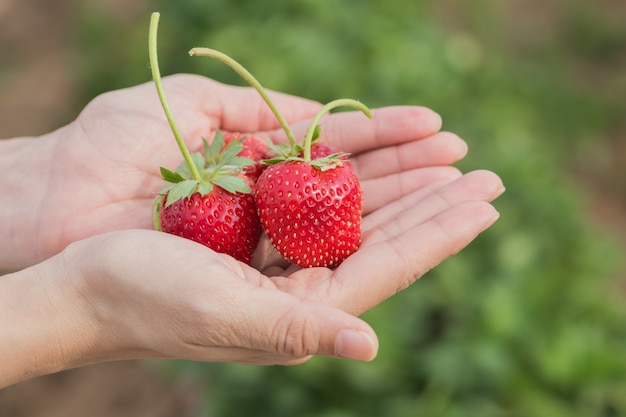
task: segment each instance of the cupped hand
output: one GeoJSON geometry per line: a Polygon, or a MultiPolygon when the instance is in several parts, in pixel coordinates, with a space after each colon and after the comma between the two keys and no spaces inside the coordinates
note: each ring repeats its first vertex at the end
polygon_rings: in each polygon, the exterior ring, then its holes
{"type": "Polygon", "coordinates": [[[199,361],[257,364],[296,364],[306,360],[311,355],[323,355],[365,360],[370,360],[376,355],[378,344],[374,331],[362,320],[320,300],[304,299],[280,287],[257,270],[226,255],[212,251],[193,241],[160,232],[144,230],[126,230],[99,235],[72,244],[56,257],[63,260],[57,264],[70,266],[60,279],[73,295],[65,308],[78,311],[64,327],[71,329],[87,329],[73,337],[63,338],[64,352],[80,352],[70,356],[81,365],[96,361],[147,358],[180,358],[199,361]],[[81,351],[76,345],[89,348],[81,351]]]}
{"type": "MultiPolygon", "coordinates": [[[[33,233],[34,262],[39,261],[58,252],[71,242],[108,231],[132,228],[152,228],[151,205],[164,182],[160,176],[159,167],[175,169],[183,160],[158,99],[155,86],[150,82],[142,85],[100,95],[87,105],[75,121],[55,132],[40,143],[41,151],[47,153],[49,162],[41,167],[42,185],[35,190],[38,212],[34,215],[38,229],[33,233]]],[[[201,76],[180,74],[164,78],[164,88],[178,126],[189,148],[196,151],[202,148],[202,138],[210,139],[217,129],[253,133],[276,130],[278,124],[270,111],[255,91],[250,88],[227,86],[201,76]]],[[[289,122],[297,122],[311,117],[319,108],[319,103],[278,93],[271,93],[272,98],[289,122]]]]}
{"type": "MultiPolygon", "coordinates": [[[[42,153],[48,154],[48,163],[40,167],[42,177],[37,188],[32,188],[27,207],[36,207],[32,221],[36,229],[28,234],[33,244],[23,245],[31,252],[20,254],[29,265],[55,254],[71,242],[112,230],[152,227],[151,204],[164,183],[160,177],[159,166],[173,169],[181,163],[182,159],[161,107],[153,83],[103,94],[92,101],[73,123],[53,133],[50,141],[40,141],[42,153]]],[[[445,166],[465,156],[465,143],[450,133],[437,133],[441,125],[439,116],[426,108],[406,106],[376,109],[372,122],[357,112],[338,113],[325,118],[323,124],[323,139],[353,153],[353,162],[363,182],[365,214],[430,183],[449,179],[459,174],[455,169],[445,166]]],[[[180,131],[191,150],[200,149],[202,138],[210,139],[217,129],[242,132],[285,142],[286,138],[275,117],[256,91],[251,88],[227,86],[201,76],[180,74],[164,78],[164,88],[180,131]]],[[[271,97],[287,121],[292,124],[296,138],[303,138],[309,121],[321,107],[319,103],[288,95],[270,92],[271,97]]]]}
{"type": "Polygon", "coordinates": [[[305,361],[312,355],[324,355],[370,361],[377,353],[378,343],[374,330],[357,316],[410,285],[425,272],[461,249],[496,220],[498,214],[489,202],[503,191],[499,178],[488,171],[477,171],[457,178],[436,181],[371,212],[364,221],[365,232],[362,247],[335,270],[320,268],[299,269],[272,265],[261,271],[189,240],[155,231],[131,230],[106,233],[76,242],[56,256],[1,281],[7,301],[2,317],[6,323],[3,349],[8,351],[5,373],[0,376],[0,387],[34,376],[103,361],[142,358],[180,358],[201,361],[222,361],[255,364],[296,364],[305,361]]]}
{"type": "Polygon", "coordinates": [[[90,340],[86,345],[107,346],[108,352],[97,352],[109,359],[146,358],[181,358],[199,361],[220,361],[253,364],[296,364],[305,361],[313,354],[371,361],[376,355],[378,343],[374,330],[357,316],[407,287],[431,268],[460,250],[496,220],[499,215],[489,203],[504,190],[499,178],[488,171],[477,171],[453,180],[443,180],[421,188],[369,214],[365,221],[365,234],[362,247],[335,270],[323,268],[285,269],[272,265],[261,271],[188,240],[154,231],[134,230],[105,234],[76,243],[63,252],[66,265],[78,265],[80,281],[70,287],[82,289],[80,298],[93,321],[86,328],[107,329],[96,333],[107,340],[104,344],[90,340]]]}

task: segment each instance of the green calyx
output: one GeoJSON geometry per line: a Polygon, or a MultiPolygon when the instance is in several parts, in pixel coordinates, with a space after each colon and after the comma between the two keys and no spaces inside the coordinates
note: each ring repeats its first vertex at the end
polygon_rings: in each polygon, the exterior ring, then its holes
{"type": "Polygon", "coordinates": [[[163,188],[162,193],[167,195],[166,207],[180,199],[188,197],[197,192],[201,195],[206,195],[213,191],[214,186],[218,186],[233,194],[239,193],[252,194],[252,189],[241,173],[244,167],[253,165],[254,161],[249,158],[237,156],[244,148],[240,140],[232,141],[224,147],[224,138],[222,133],[218,131],[211,144],[204,140],[204,152],[191,153],[190,156],[194,169],[198,174],[198,179],[193,176],[192,170],[185,160],[175,171],[160,167],[162,178],[170,184],[163,188]]]}
{"type": "Polygon", "coordinates": [[[149,34],[149,56],[152,75],[159,98],[169,124],[178,146],[183,156],[184,160],[175,171],[160,167],[162,178],[171,184],[163,188],[162,195],[157,198],[153,212],[155,219],[155,227],[158,231],[156,219],[159,204],[162,200],[163,196],[167,194],[166,207],[183,198],[188,197],[197,192],[203,195],[210,193],[216,185],[231,193],[252,193],[250,186],[240,174],[244,167],[254,164],[251,159],[237,156],[243,149],[242,140],[232,141],[226,146],[223,134],[218,131],[210,145],[205,139],[203,152],[190,153],[184,142],[175,122],[164,92],[157,57],[157,31],[160,14],[156,12],[151,15],[149,34]]]}

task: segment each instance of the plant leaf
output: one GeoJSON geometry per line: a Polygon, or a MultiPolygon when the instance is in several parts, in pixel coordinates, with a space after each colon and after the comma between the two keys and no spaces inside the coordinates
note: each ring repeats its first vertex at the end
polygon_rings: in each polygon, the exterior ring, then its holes
{"type": "Polygon", "coordinates": [[[212,159],[216,157],[216,155],[219,155],[225,143],[225,139],[223,133],[219,130],[217,130],[212,142],[209,150],[211,155],[212,159]]]}
{"type": "Polygon", "coordinates": [[[207,181],[204,181],[198,184],[197,192],[201,195],[204,196],[210,193],[213,189],[214,188],[212,183],[207,181]]]}
{"type": "Polygon", "coordinates": [[[230,162],[229,165],[239,166],[240,167],[251,166],[255,164],[255,161],[250,158],[246,157],[235,156],[230,162]]]}
{"type": "Polygon", "coordinates": [[[318,123],[315,128],[313,133],[312,140],[311,142],[313,143],[318,140],[321,135],[321,127],[318,123]]]}
{"type": "Polygon", "coordinates": [[[153,222],[153,226],[154,230],[161,231],[162,231],[160,219],[160,211],[162,203],[164,197],[162,195],[158,195],[154,201],[153,204],[152,208],[153,222]]]}
{"type": "Polygon", "coordinates": [[[198,171],[202,171],[205,167],[206,161],[203,154],[199,152],[196,152],[191,154],[191,158],[198,171]]]}
{"type": "Polygon", "coordinates": [[[198,186],[198,181],[194,180],[185,180],[178,183],[171,187],[167,195],[167,199],[165,207],[168,207],[175,202],[186,197],[190,197],[196,190],[198,186]]]}
{"type": "Polygon", "coordinates": [[[161,167],[160,170],[163,179],[166,181],[174,184],[177,183],[184,181],[185,179],[180,173],[171,171],[167,168],[161,167]]]}
{"type": "Polygon", "coordinates": [[[221,166],[226,165],[230,165],[232,160],[244,149],[243,145],[235,144],[233,145],[229,144],[223,151],[221,156],[219,165],[221,166]]]}
{"type": "Polygon", "coordinates": [[[239,177],[233,176],[224,176],[222,177],[218,177],[213,179],[213,183],[224,189],[229,192],[234,194],[238,192],[251,195],[252,191],[248,183],[243,179],[239,177]]]}
{"type": "Polygon", "coordinates": [[[190,169],[185,161],[184,161],[177,167],[175,172],[179,174],[184,178],[191,178],[192,174],[190,169]]]}

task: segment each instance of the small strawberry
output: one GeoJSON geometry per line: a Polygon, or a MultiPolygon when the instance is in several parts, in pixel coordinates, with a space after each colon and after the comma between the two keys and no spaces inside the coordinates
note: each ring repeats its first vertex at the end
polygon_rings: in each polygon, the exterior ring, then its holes
{"type": "MultiPolygon", "coordinates": [[[[359,182],[345,153],[337,152],[317,158],[312,158],[312,141],[321,133],[318,123],[322,116],[333,108],[342,105],[354,107],[362,111],[371,119],[371,113],[367,107],[356,101],[348,99],[339,99],[326,104],[313,119],[305,137],[303,146],[297,144],[287,123],[257,80],[240,64],[225,54],[209,48],[194,48],[188,52],[193,56],[205,56],[218,59],[231,67],[257,90],[271,109],[285,131],[289,145],[273,147],[276,155],[265,162],[271,165],[257,179],[255,196],[262,227],[273,245],[283,257],[295,264],[304,267],[336,267],[359,248],[361,233],[362,194],[359,182]]],[[[314,152],[321,155],[333,150],[319,146],[314,152]]]]}
{"type": "Polygon", "coordinates": [[[246,157],[255,162],[255,163],[244,168],[244,173],[254,181],[256,181],[267,165],[262,163],[263,160],[268,159],[272,157],[272,153],[268,144],[262,140],[252,136],[236,132],[223,132],[226,146],[233,140],[240,140],[244,148],[238,155],[239,156],[246,157]]]}
{"type": "Polygon", "coordinates": [[[242,172],[244,168],[255,164],[251,159],[238,156],[244,148],[240,140],[232,140],[226,145],[222,134],[218,131],[210,145],[204,140],[204,152],[190,154],[176,126],[164,95],[156,55],[156,29],[158,22],[158,14],[153,14],[150,33],[150,61],[153,77],[160,100],[177,143],[185,160],[174,172],[161,167],[162,178],[172,184],[163,188],[163,193],[158,196],[153,206],[154,225],[155,229],[180,236],[201,243],[218,252],[229,254],[239,261],[250,264],[252,256],[262,234],[250,180],[242,172]]]}
{"type": "Polygon", "coordinates": [[[194,180],[186,162],[183,162],[175,172],[161,168],[162,178],[173,184],[163,189],[163,194],[156,200],[159,206],[159,230],[179,236],[201,243],[218,252],[228,254],[240,261],[249,264],[262,234],[252,188],[253,184],[251,180],[241,173],[243,167],[252,166],[252,161],[236,156],[243,148],[236,140],[225,146],[219,131],[210,147],[205,141],[205,154],[195,153],[191,155],[194,163],[201,177],[201,181],[194,180]]]}

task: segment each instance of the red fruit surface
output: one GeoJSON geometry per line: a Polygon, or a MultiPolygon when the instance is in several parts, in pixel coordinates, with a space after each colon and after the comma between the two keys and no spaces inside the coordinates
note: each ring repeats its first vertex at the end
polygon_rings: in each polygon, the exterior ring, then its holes
{"type": "Polygon", "coordinates": [[[250,264],[253,253],[257,246],[262,233],[253,194],[231,193],[216,185],[211,192],[203,196],[197,192],[188,197],[181,199],[165,208],[167,198],[163,199],[160,212],[161,230],[165,232],[189,239],[205,245],[217,252],[228,254],[240,261],[250,264]]]}
{"type": "MultiPolygon", "coordinates": [[[[341,152],[339,149],[331,145],[324,144],[316,142],[311,145],[311,159],[313,160],[329,156],[341,152]]],[[[339,158],[343,160],[348,160],[347,154],[339,158]]],[[[304,155],[299,155],[302,156],[304,155]]]]}
{"type": "Polygon", "coordinates": [[[259,178],[256,185],[256,200],[261,223],[272,244],[284,258],[301,267],[336,267],[359,248],[361,237],[362,194],[359,182],[349,163],[340,161],[333,167],[323,171],[305,162],[289,160],[268,167],[259,178]]]}
{"type": "Polygon", "coordinates": [[[272,154],[266,142],[253,136],[248,135],[236,132],[223,132],[225,145],[227,145],[234,140],[238,140],[243,138],[242,144],[245,148],[237,155],[240,156],[249,158],[256,162],[254,165],[245,167],[243,172],[254,181],[256,181],[267,165],[261,163],[262,160],[270,158],[272,154]]]}

